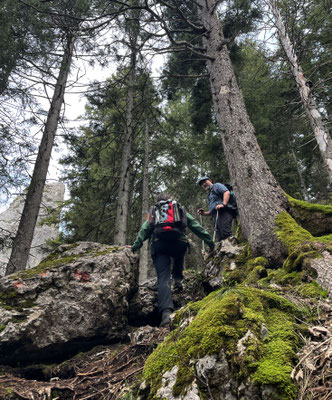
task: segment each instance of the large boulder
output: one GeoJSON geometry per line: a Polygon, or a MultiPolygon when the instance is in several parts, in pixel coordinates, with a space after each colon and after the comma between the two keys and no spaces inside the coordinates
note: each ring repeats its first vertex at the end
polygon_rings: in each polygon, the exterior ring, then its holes
{"type": "Polygon", "coordinates": [[[3,364],[11,364],[42,360],[52,360],[79,349],[84,345],[119,340],[128,333],[127,318],[130,297],[137,290],[138,270],[138,258],[127,248],[102,245],[97,243],[82,242],[72,245],[63,245],[36,267],[0,279],[0,358],[3,364]]]}

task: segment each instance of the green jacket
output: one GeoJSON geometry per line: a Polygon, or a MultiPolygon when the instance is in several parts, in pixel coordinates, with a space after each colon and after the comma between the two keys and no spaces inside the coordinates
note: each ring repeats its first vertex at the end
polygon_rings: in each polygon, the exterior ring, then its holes
{"type": "MultiPolygon", "coordinates": [[[[192,217],[192,215],[187,212],[187,223],[188,228],[209,246],[212,251],[214,248],[214,244],[213,240],[211,236],[199,223],[196,219],[192,217]]],[[[139,249],[143,246],[143,242],[148,239],[152,236],[153,230],[150,225],[148,220],[143,223],[139,232],[138,233],[134,243],[132,246],[132,251],[135,251],[139,249]]],[[[185,234],[178,240],[186,240],[185,234]]]]}

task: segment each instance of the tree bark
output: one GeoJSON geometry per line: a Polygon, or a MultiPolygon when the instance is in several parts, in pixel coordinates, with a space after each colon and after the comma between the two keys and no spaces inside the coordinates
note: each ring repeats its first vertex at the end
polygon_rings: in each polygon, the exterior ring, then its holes
{"type": "Polygon", "coordinates": [[[244,236],[249,242],[254,255],[262,255],[276,262],[280,261],[285,256],[285,249],[275,234],[275,219],[278,214],[288,208],[288,202],[281,188],[273,176],[265,161],[256,139],[254,129],[246,111],[241,93],[236,80],[225,41],[221,24],[215,8],[216,0],[198,0],[198,10],[201,21],[207,32],[204,42],[209,60],[207,61],[214,107],[231,178],[238,201],[239,212],[241,223],[241,228],[244,236]]]}
{"type": "Polygon", "coordinates": [[[27,262],[42,198],[52,150],[57,129],[61,108],[64,98],[65,89],[69,73],[74,48],[75,36],[69,32],[67,38],[59,73],[55,87],[43,134],[36,161],[32,177],[27,193],[25,203],[16,236],[13,242],[13,246],[10,258],[6,268],[6,275],[7,275],[19,270],[25,269],[27,262]]]}
{"type": "Polygon", "coordinates": [[[300,64],[299,63],[290,39],[275,0],[270,0],[270,5],[276,21],[276,25],[280,41],[289,63],[293,75],[296,82],[305,111],[307,115],[318,145],[321,155],[326,166],[330,184],[332,181],[332,141],[327,128],[323,123],[322,116],[317,106],[309,85],[307,80],[305,77],[300,64]]]}
{"type": "MultiPolygon", "coordinates": [[[[143,179],[142,202],[142,207],[141,222],[142,224],[146,221],[149,204],[149,173],[148,169],[149,165],[149,125],[147,117],[145,124],[144,145],[144,150],[143,173],[143,179]]],[[[148,241],[145,241],[142,248],[140,252],[139,269],[139,284],[141,284],[148,279],[149,273],[149,267],[148,241]]]]}
{"type": "Polygon", "coordinates": [[[134,95],[134,87],[136,79],[136,62],[137,52],[135,48],[132,49],[130,68],[128,79],[127,104],[126,105],[126,119],[124,135],[120,172],[120,178],[119,191],[115,224],[115,232],[114,243],[120,245],[125,245],[127,238],[127,225],[129,202],[130,171],[133,135],[133,117],[134,95]]]}

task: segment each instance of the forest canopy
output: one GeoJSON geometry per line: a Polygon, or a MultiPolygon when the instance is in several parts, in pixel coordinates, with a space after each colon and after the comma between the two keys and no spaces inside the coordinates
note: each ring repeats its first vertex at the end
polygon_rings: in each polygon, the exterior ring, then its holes
{"type": "MultiPolygon", "coordinates": [[[[66,241],[87,240],[123,244],[132,241],[148,208],[159,191],[166,188],[192,212],[206,200],[196,183],[198,176],[207,175],[216,181],[232,183],[238,199],[244,237],[255,242],[250,233],[257,230],[247,217],[257,204],[273,219],[280,211],[279,207],[287,209],[283,191],[298,200],[328,203],[331,189],[329,172],[330,152],[331,73],[330,40],[331,17],[328,2],[303,0],[289,4],[283,1],[268,1],[257,4],[247,0],[180,2],[173,0],[159,2],[135,0],[122,1],[92,0],[10,1],[1,2],[0,15],[4,28],[0,36],[1,57],[0,62],[0,93],[3,106],[1,128],[1,195],[4,199],[11,190],[23,188],[28,182],[36,156],[34,136],[28,134],[39,129],[44,135],[54,135],[54,146],[61,140],[66,144],[66,154],[61,161],[62,177],[70,192],[62,218],[66,228],[62,231],[66,241]],[[85,125],[75,128],[67,128],[63,112],[66,99],[64,87],[74,86],[86,98],[85,125]],[[97,74],[91,87],[80,89],[79,66],[87,59],[90,64],[89,71],[109,70],[108,80],[98,80],[97,74]],[[285,37],[291,47],[307,92],[306,100],[291,65],[284,43],[285,37]],[[281,188],[276,197],[268,200],[264,209],[262,200],[270,185],[281,188]],[[164,55],[165,63],[157,75],[153,65],[155,55],[164,55]],[[314,126],[318,123],[327,146],[325,154],[314,126]],[[53,114],[57,85],[62,92],[57,114],[53,114]],[[50,110],[40,99],[49,99],[50,110]],[[279,15],[285,29],[277,25],[279,15]],[[13,104],[19,112],[15,115],[11,109],[13,104]],[[311,118],[315,113],[320,115],[314,122],[311,118]],[[267,210],[273,203],[275,211],[267,210]],[[242,132],[249,136],[239,139],[242,132]]],[[[32,182],[45,181],[35,164],[32,182]]],[[[45,178],[48,168],[47,160],[43,166],[45,178]]]]}

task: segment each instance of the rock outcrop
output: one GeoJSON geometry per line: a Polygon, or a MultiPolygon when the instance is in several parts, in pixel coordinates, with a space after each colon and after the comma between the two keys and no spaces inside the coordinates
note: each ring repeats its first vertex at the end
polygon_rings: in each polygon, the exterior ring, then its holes
{"type": "Polygon", "coordinates": [[[5,277],[0,280],[0,358],[2,363],[12,364],[61,358],[65,353],[73,353],[87,344],[119,340],[128,334],[127,316],[129,307],[129,299],[137,288],[138,264],[138,257],[133,254],[130,249],[103,245],[95,243],[82,242],[74,245],[64,245],[46,259],[37,267],[5,277]]]}
{"type": "Polygon", "coordinates": [[[242,247],[237,245],[236,240],[232,239],[227,239],[222,242],[222,246],[220,243],[216,246],[215,256],[208,259],[204,270],[204,275],[206,280],[205,285],[209,286],[209,291],[219,289],[222,285],[224,278],[224,270],[233,271],[237,268],[236,263],[236,259],[243,249],[242,247]]]}
{"type": "MultiPolygon", "coordinates": [[[[0,356],[3,374],[0,378],[0,397],[9,390],[20,398],[50,398],[57,396],[70,399],[100,399],[100,392],[120,400],[135,398],[142,400],[160,399],[177,400],[213,399],[218,400],[296,400],[299,383],[315,369],[316,378],[311,394],[319,386],[320,393],[327,394],[330,390],[327,384],[330,372],[331,305],[324,290],[314,281],[308,269],[298,271],[272,265],[264,257],[251,258],[248,244],[238,245],[233,238],[216,247],[215,254],[209,255],[201,269],[184,271],[183,290],[172,293],[175,307],[170,328],[156,328],[160,321],[157,311],[157,295],[153,281],[138,287],[138,257],[127,248],[86,242],[62,246],[35,268],[0,279],[0,356]],[[302,341],[312,335],[310,355],[306,353],[302,341]],[[96,344],[101,344],[90,351],[67,359],[79,350],[84,350],[96,344]],[[309,371],[301,360],[310,360],[309,371]],[[53,366],[36,364],[52,362],[53,366]],[[314,320],[319,308],[319,320],[314,320]],[[67,361],[58,363],[65,356],[67,361]]],[[[310,387],[306,380],[302,387],[310,387]]]]}
{"type": "MultiPolygon", "coordinates": [[[[47,250],[45,244],[48,239],[53,240],[59,235],[59,226],[55,224],[49,225],[41,224],[41,221],[49,215],[50,210],[55,209],[59,207],[59,202],[63,201],[64,197],[65,187],[63,183],[57,182],[45,186],[41,205],[28,261],[27,268],[31,268],[37,265],[49,254],[49,250],[47,250]]],[[[4,275],[6,266],[10,257],[12,240],[15,236],[20,219],[24,204],[25,196],[23,195],[16,198],[10,205],[8,209],[0,214],[0,244],[2,244],[0,251],[0,277],[4,275]]]]}

